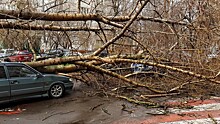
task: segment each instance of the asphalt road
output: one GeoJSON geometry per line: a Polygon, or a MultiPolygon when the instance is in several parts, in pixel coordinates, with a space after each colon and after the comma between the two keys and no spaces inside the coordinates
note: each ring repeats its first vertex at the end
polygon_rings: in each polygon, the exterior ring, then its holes
{"type": "Polygon", "coordinates": [[[176,99],[168,100],[167,103],[172,104],[179,104],[187,106],[191,106],[186,108],[169,108],[165,110],[160,108],[148,108],[129,103],[125,101],[113,98],[94,96],[86,87],[78,86],[78,88],[76,87],[69,93],[62,98],[58,99],[50,99],[47,97],[38,97],[26,99],[21,101],[13,102],[0,106],[2,108],[10,108],[7,110],[13,110],[15,111],[4,112],[0,111],[0,124],[159,124],[157,123],[166,124],[189,124],[187,123],[195,124],[200,124],[220,123],[220,98],[218,97],[208,99],[204,100],[196,99],[176,99]]]}
{"type": "Polygon", "coordinates": [[[0,112],[0,124],[107,124],[119,120],[124,117],[139,117],[143,116],[145,109],[144,107],[134,105],[121,100],[116,99],[112,98],[95,96],[90,94],[89,90],[84,89],[84,87],[78,88],[74,87],[74,88],[70,93],[66,94],[63,98],[55,99],[50,99],[47,97],[38,97],[26,99],[21,101],[13,102],[5,105],[1,105],[2,111],[4,107],[5,108],[9,108],[10,112],[0,112]],[[126,106],[127,111],[122,111],[122,106],[126,106]]]}

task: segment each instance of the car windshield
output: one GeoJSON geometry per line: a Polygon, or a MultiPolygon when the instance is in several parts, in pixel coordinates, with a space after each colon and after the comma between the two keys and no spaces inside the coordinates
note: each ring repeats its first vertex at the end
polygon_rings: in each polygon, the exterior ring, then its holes
{"type": "Polygon", "coordinates": [[[21,55],[30,54],[30,52],[28,51],[16,51],[12,54],[17,55],[21,55]]]}
{"type": "Polygon", "coordinates": [[[0,53],[8,54],[12,54],[14,51],[15,50],[8,49],[6,50],[0,50],[0,53]]]}
{"type": "Polygon", "coordinates": [[[11,54],[15,51],[13,50],[7,50],[6,52],[7,54],[11,54]]]}
{"type": "Polygon", "coordinates": [[[70,52],[65,54],[67,55],[65,56],[81,56],[82,54],[78,52],[70,52]]]}
{"type": "Polygon", "coordinates": [[[30,54],[30,52],[28,51],[20,51],[19,54],[30,54]]]}

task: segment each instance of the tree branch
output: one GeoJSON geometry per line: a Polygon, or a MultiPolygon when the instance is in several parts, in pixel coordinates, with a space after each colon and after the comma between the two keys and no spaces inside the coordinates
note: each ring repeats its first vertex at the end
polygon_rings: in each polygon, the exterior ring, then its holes
{"type": "MultiPolygon", "coordinates": [[[[100,30],[99,28],[95,28],[81,27],[67,27],[59,26],[43,25],[37,25],[23,24],[8,22],[0,22],[0,29],[15,29],[30,30],[41,30],[56,31],[88,31],[99,32],[100,30]]],[[[111,31],[114,29],[101,29],[103,30],[107,30],[111,31]]]]}
{"type": "Polygon", "coordinates": [[[118,35],[117,35],[101,47],[93,53],[93,55],[97,55],[101,53],[101,51],[102,51],[110,45],[119,39],[126,31],[134,21],[141,12],[142,10],[145,6],[150,0],[148,0],[143,3],[143,4],[135,14],[124,27],[118,35]]]}
{"type": "MultiPolygon", "coordinates": [[[[132,17],[128,16],[102,16],[98,14],[82,14],[76,13],[78,14],[59,13],[53,13],[35,12],[27,12],[11,10],[0,10],[0,19],[14,19],[31,20],[35,20],[54,21],[86,21],[90,20],[99,21],[119,28],[123,28],[123,25],[114,22],[125,22],[131,20],[132,17]]],[[[190,25],[190,24],[186,22],[163,19],[151,17],[138,16],[134,19],[141,20],[143,20],[161,23],[173,24],[177,25],[181,25],[185,26],[190,25]]]]}

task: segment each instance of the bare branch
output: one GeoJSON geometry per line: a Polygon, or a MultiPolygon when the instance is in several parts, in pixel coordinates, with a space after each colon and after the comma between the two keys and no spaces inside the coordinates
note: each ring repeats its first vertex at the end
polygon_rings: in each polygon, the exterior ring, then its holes
{"type": "Polygon", "coordinates": [[[141,12],[142,10],[149,1],[150,0],[148,0],[143,3],[143,4],[135,14],[124,27],[121,32],[105,44],[93,53],[93,55],[97,55],[107,47],[113,43],[121,37],[133,22],[136,18],[141,12]]]}

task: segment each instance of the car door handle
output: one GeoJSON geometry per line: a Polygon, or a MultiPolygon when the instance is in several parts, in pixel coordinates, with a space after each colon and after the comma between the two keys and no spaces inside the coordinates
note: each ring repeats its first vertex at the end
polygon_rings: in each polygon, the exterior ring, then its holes
{"type": "Polygon", "coordinates": [[[11,81],[11,84],[19,84],[19,82],[17,81],[11,81]]]}

